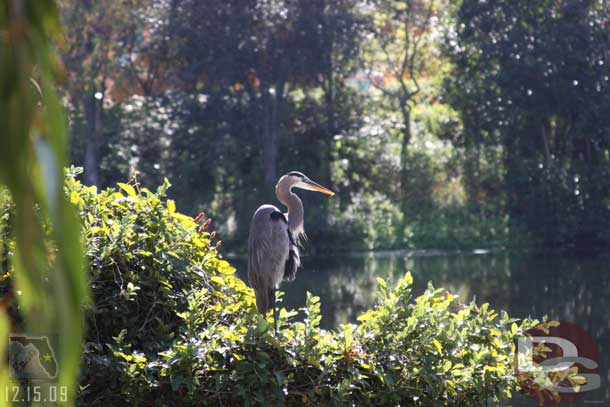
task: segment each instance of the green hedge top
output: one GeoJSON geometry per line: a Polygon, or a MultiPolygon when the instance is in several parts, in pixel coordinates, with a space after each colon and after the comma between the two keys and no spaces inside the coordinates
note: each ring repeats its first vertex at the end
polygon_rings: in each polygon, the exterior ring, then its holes
{"type": "Polygon", "coordinates": [[[133,182],[100,192],[77,181],[75,168],[68,172],[66,191],[72,203],[79,207],[94,303],[89,306],[79,405],[280,406],[371,405],[462,406],[485,405],[490,400],[500,400],[518,387],[513,373],[514,340],[535,322],[519,321],[475,303],[463,304],[449,292],[430,286],[420,297],[412,298],[412,275],[406,274],[393,289],[379,278],[378,304],[358,318],[358,324],[348,324],[331,331],[321,330],[319,298],[308,294],[304,309],[280,311],[278,335],[270,329],[271,315],[266,319],[256,312],[253,293],[239,278],[233,276],[234,269],[220,257],[208,219],[202,225],[176,211],[174,202],[165,198],[168,181],[154,193],[133,182]]]}
{"type": "Polygon", "coordinates": [[[74,177],[79,171],[71,171],[68,175],[66,188],[71,202],[78,207],[82,219],[86,253],[91,268],[90,279],[94,300],[89,315],[89,338],[98,344],[106,343],[122,333],[124,339],[137,348],[152,352],[162,349],[172,341],[182,323],[177,313],[186,310],[188,295],[194,291],[212,287],[210,279],[218,275],[232,274],[235,270],[217,254],[216,244],[212,240],[214,233],[207,230],[210,220],[200,227],[192,218],[175,211],[175,202],[163,198],[170,185],[167,180],[154,193],[136,183],[130,184],[118,183],[118,190],[108,189],[98,193],[95,187],[84,186],[74,177]]]}

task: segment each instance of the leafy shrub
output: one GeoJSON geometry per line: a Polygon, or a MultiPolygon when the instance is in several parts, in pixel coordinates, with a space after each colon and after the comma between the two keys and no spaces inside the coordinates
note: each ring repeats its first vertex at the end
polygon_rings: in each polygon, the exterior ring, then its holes
{"type": "Polygon", "coordinates": [[[400,280],[393,290],[379,278],[379,303],[360,317],[358,325],[347,324],[332,332],[320,329],[320,299],[308,294],[306,306],[298,311],[280,309],[277,335],[271,327],[271,317],[265,319],[256,312],[253,293],[241,280],[231,275],[233,268],[219,256],[212,234],[192,219],[175,211],[175,203],[164,199],[167,182],[154,193],[134,183],[99,192],[76,181],[74,169],[68,175],[67,194],[80,211],[91,272],[91,284],[94,301],[89,309],[79,405],[128,405],[253,406],[257,405],[312,406],[341,405],[389,406],[402,405],[431,406],[485,405],[488,400],[499,400],[517,387],[512,371],[515,338],[532,325],[532,320],[518,323],[503,312],[498,314],[486,305],[462,304],[449,292],[431,287],[420,297],[412,299],[410,273],[400,280]]]}
{"type": "MultiPolygon", "coordinates": [[[[319,329],[320,307],[319,298],[308,295],[303,322],[293,320],[296,312],[281,310],[278,335],[273,334],[269,323],[254,312],[249,291],[240,280],[230,276],[215,280],[215,291],[204,290],[191,294],[188,311],[180,314],[186,323],[179,339],[155,361],[135,360],[137,356],[122,354],[124,371],[135,377],[155,378],[131,387],[146,386],[150,389],[164,388],[168,391],[153,391],[149,400],[196,405],[252,406],[257,405],[354,405],[391,406],[403,404],[423,406],[450,405],[485,405],[489,399],[496,400],[509,395],[517,384],[511,376],[514,352],[513,339],[530,324],[519,326],[504,313],[500,314],[488,309],[488,305],[461,304],[447,291],[431,287],[413,303],[411,299],[411,277],[408,273],[392,291],[381,280],[380,303],[360,317],[360,325],[343,325],[339,330],[330,332],[319,329]],[[219,291],[232,306],[220,311],[209,307],[208,303],[219,291]],[[217,317],[219,311],[232,323],[219,323],[217,317]],[[230,298],[236,295],[242,296],[240,302],[230,298]]],[[[131,393],[130,389],[124,389],[124,394],[131,393]]]]}

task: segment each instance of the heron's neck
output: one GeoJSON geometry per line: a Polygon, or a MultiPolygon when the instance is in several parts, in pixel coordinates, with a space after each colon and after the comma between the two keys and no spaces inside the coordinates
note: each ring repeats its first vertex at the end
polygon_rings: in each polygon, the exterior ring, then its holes
{"type": "Polygon", "coordinates": [[[288,209],[288,227],[295,237],[300,237],[304,235],[304,210],[302,202],[296,194],[292,192],[289,185],[282,185],[280,184],[275,192],[278,198],[288,209]]]}

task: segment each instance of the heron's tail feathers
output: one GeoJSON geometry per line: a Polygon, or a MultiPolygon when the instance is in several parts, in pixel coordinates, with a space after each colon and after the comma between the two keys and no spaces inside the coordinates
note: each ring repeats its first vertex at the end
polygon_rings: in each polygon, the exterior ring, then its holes
{"type": "Polygon", "coordinates": [[[297,272],[300,267],[300,259],[298,247],[295,244],[290,247],[288,259],[286,261],[284,273],[283,278],[284,281],[294,281],[297,272]]]}
{"type": "Polygon", "coordinates": [[[255,290],[256,302],[257,309],[261,314],[265,315],[268,311],[273,309],[275,305],[275,290],[272,288],[268,288],[260,289],[260,288],[255,290]]]}

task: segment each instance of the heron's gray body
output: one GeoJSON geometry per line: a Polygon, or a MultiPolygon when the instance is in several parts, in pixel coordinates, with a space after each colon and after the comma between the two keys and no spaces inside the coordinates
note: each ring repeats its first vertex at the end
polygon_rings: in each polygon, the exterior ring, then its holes
{"type": "Polygon", "coordinates": [[[248,244],[248,275],[249,283],[255,291],[257,310],[264,315],[270,309],[274,309],[274,320],[276,319],[275,306],[275,292],[282,281],[293,281],[300,266],[300,260],[298,246],[300,239],[305,236],[303,226],[304,212],[302,203],[298,196],[291,191],[292,186],[319,191],[332,195],[331,191],[315,183],[301,173],[291,172],[280,179],[276,187],[276,194],[280,202],[288,208],[288,213],[284,214],[276,207],[272,205],[262,205],[256,210],[251,223],[248,244]]]}
{"type": "Polygon", "coordinates": [[[278,208],[272,205],[263,205],[257,209],[252,220],[250,230],[257,233],[250,233],[248,247],[250,255],[248,268],[250,272],[249,275],[250,284],[255,290],[259,287],[272,287],[277,288],[282,281],[285,269],[285,265],[288,258],[290,245],[290,240],[287,222],[285,215],[281,214],[282,218],[278,216],[272,216],[272,214],[281,213],[278,208]]]}

